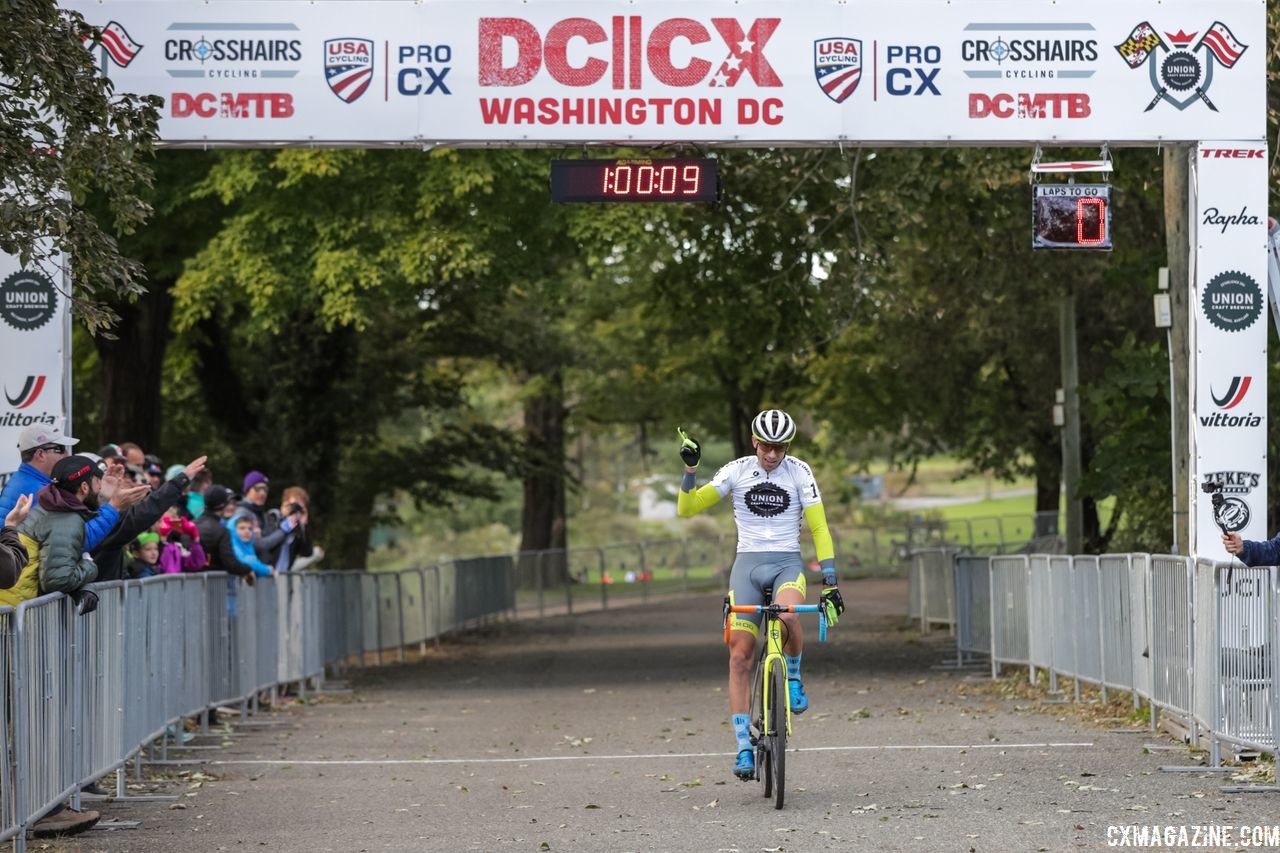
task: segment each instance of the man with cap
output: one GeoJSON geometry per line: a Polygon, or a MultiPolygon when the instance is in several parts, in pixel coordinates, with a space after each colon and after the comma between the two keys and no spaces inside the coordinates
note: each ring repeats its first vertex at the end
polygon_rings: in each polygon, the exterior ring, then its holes
{"type": "MultiPolygon", "coordinates": [[[[64,435],[59,428],[41,424],[27,426],[19,433],[18,446],[22,465],[9,480],[0,496],[0,517],[5,516],[17,503],[19,496],[26,495],[32,496],[49,483],[53,466],[68,454],[79,439],[64,435]]],[[[85,536],[86,550],[91,550],[99,545],[119,519],[119,511],[142,499],[146,492],[125,490],[112,495],[112,500],[102,506],[98,514],[88,523],[85,536]]]]}
{"type": "Polygon", "coordinates": [[[51,469],[51,483],[39,489],[27,517],[18,527],[19,538],[27,548],[29,562],[12,589],[0,592],[0,603],[14,605],[47,592],[64,592],[77,601],[78,612],[88,612],[96,606],[96,595],[82,588],[97,579],[97,568],[85,549],[86,522],[92,519],[99,511],[103,481],[103,469],[98,462],[84,455],[63,456],[51,469]]]}

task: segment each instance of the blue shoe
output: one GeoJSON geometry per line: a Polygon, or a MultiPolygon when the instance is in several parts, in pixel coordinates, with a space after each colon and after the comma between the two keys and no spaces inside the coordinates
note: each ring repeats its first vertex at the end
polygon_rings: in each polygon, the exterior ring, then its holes
{"type": "Polygon", "coordinates": [[[735,776],[744,781],[750,781],[754,776],[755,767],[753,750],[748,748],[739,751],[737,757],[737,762],[734,767],[733,772],[735,776]]]}
{"type": "Polygon", "coordinates": [[[802,683],[799,678],[788,678],[788,685],[790,705],[791,712],[798,715],[803,713],[809,708],[809,702],[802,683]]]}

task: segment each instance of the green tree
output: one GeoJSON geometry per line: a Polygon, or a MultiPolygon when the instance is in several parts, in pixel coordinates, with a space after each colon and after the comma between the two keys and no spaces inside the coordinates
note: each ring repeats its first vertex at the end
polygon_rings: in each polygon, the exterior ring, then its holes
{"type": "Polygon", "coordinates": [[[73,305],[90,329],[101,330],[113,319],[99,300],[142,292],[140,264],[121,255],[114,238],[86,206],[95,193],[104,197],[108,223],[116,233],[128,233],[145,221],[150,212],[144,196],[152,178],[148,162],[156,139],[158,97],[116,93],[109,79],[95,67],[91,50],[99,45],[98,36],[79,13],[60,9],[53,0],[6,0],[0,4],[0,28],[5,34],[0,54],[0,251],[18,256],[24,264],[70,255],[74,268],[73,305]]]}

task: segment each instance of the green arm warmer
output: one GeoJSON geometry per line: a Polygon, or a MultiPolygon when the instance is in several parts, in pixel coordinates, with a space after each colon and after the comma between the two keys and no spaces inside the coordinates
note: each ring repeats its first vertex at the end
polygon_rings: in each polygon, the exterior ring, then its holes
{"type": "Polygon", "coordinates": [[[834,566],[834,549],[832,537],[828,529],[823,503],[818,503],[805,508],[804,515],[810,529],[813,539],[817,558],[821,564],[834,566]]]}
{"type": "Polygon", "coordinates": [[[682,488],[678,494],[677,509],[679,517],[690,517],[713,506],[720,501],[720,495],[714,486],[708,483],[694,491],[687,491],[682,488]]]}

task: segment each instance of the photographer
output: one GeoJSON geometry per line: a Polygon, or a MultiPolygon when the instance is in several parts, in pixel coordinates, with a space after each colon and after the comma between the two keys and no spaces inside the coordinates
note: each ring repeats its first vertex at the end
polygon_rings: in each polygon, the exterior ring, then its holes
{"type": "Polygon", "coordinates": [[[1222,544],[1228,553],[1239,557],[1246,566],[1265,566],[1280,565],[1280,534],[1273,538],[1265,541],[1243,540],[1237,532],[1222,534],[1222,544]]]}
{"type": "Polygon", "coordinates": [[[308,525],[309,494],[301,487],[293,486],[284,490],[280,509],[271,509],[264,514],[263,533],[255,543],[255,549],[261,559],[279,572],[288,571],[299,557],[307,557],[312,554],[313,548],[308,525]]]}

